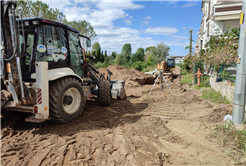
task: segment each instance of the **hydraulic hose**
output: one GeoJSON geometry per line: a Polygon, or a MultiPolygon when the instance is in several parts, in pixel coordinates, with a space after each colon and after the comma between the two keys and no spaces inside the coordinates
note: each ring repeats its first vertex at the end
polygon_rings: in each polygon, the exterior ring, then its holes
{"type": "MultiPolygon", "coordinates": [[[[14,12],[15,14],[14,5],[12,5],[12,9],[9,8],[8,11],[9,9],[9,18],[10,24],[11,26],[9,27],[13,27],[14,22],[15,20],[14,19],[15,17],[14,12]]],[[[17,40],[13,41],[15,42],[15,47],[13,55],[9,58],[8,59],[4,59],[5,61],[9,61],[13,59],[17,51],[17,42],[18,44],[17,40]]],[[[14,33],[15,37],[16,40],[17,38],[17,37],[16,33],[14,33]]]]}

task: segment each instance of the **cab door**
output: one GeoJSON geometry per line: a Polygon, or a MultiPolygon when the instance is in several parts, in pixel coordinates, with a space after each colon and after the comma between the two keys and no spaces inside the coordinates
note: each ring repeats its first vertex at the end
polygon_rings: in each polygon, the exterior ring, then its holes
{"type": "Polygon", "coordinates": [[[69,30],[67,30],[68,34],[69,47],[70,67],[75,73],[81,77],[83,76],[83,69],[82,71],[81,67],[83,60],[82,48],[81,47],[79,37],[78,39],[77,34],[69,30]]]}

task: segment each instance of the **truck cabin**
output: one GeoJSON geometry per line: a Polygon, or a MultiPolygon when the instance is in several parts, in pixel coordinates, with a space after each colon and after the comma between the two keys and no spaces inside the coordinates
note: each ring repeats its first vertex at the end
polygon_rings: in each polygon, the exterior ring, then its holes
{"type": "MultiPolygon", "coordinates": [[[[82,70],[85,57],[81,48],[90,47],[90,39],[87,37],[79,34],[77,30],[71,27],[58,22],[48,20],[39,18],[23,18],[24,31],[23,35],[21,29],[19,35],[20,45],[20,52],[23,53],[21,61],[22,76],[24,81],[35,81],[31,78],[31,74],[35,72],[35,62],[43,61],[48,62],[48,68],[51,69],[66,67],[70,68],[79,76],[83,77],[83,70],[82,70]],[[24,41],[25,39],[25,50],[24,47],[24,41]]],[[[21,27],[22,20],[18,20],[17,25],[19,25],[19,30],[21,27]]]]}
{"type": "Polygon", "coordinates": [[[167,68],[175,68],[175,59],[173,58],[167,58],[167,68]]]}

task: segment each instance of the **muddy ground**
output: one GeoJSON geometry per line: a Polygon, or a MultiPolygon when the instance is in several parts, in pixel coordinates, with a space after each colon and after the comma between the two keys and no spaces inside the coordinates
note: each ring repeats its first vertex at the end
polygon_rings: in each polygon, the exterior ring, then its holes
{"type": "MultiPolygon", "coordinates": [[[[179,79],[168,79],[168,83],[174,94],[173,96],[165,84],[162,92],[159,84],[156,85],[150,96],[148,94],[153,84],[141,85],[137,80],[132,73],[132,77],[126,79],[126,88],[127,98],[124,100],[112,100],[111,105],[106,107],[98,105],[96,99],[87,100],[83,115],[76,120],[67,124],[55,124],[50,121],[40,124],[28,123],[24,121],[28,114],[18,114],[18,116],[1,118],[1,165],[93,165],[99,165],[103,166],[110,165],[231,165],[232,161],[226,154],[227,150],[205,139],[210,130],[202,125],[201,119],[208,126],[215,126],[216,124],[223,123],[223,117],[232,110],[232,105],[221,105],[212,103],[199,98],[201,91],[191,89],[186,85],[179,85],[179,79]]],[[[143,78],[147,75],[139,75],[143,78]]]]}

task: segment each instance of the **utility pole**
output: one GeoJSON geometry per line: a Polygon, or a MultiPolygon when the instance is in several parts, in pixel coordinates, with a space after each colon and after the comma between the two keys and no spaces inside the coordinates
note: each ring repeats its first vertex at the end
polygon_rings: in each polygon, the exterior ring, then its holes
{"type": "Polygon", "coordinates": [[[246,89],[246,37],[245,33],[246,29],[246,22],[245,18],[246,8],[246,1],[244,0],[242,2],[242,11],[240,21],[240,36],[239,40],[238,57],[237,69],[236,76],[235,89],[233,101],[233,111],[232,120],[234,124],[240,125],[244,122],[245,114],[245,109],[246,89]]]}

